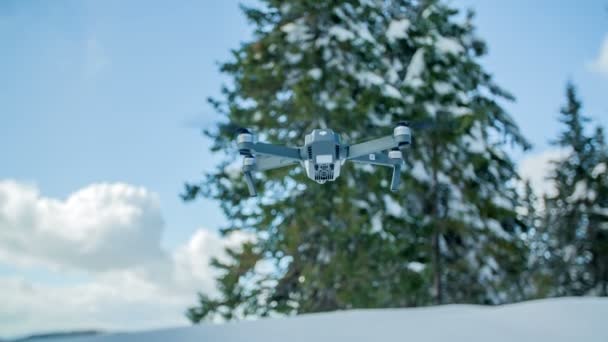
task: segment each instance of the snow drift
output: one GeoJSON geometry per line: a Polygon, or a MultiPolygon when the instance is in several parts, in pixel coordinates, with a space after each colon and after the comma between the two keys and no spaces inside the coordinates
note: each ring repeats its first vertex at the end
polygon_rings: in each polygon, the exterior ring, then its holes
{"type": "Polygon", "coordinates": [[[304,315],[286,318],[273,318],[216,325],[206,325],[133,333],[110,334],[85,338],[58,339],[53,341],[85,342],[168,341],[247,341],[254,342],[287,341],[291,342],[354,341],[506,341],[528,342],[549,341],[554,342],[567,341],[608,342],[608,298],[559,298],[492,307],[469,305],[449,305],[437,307],[399,309],[357,310],[304,315]]]}

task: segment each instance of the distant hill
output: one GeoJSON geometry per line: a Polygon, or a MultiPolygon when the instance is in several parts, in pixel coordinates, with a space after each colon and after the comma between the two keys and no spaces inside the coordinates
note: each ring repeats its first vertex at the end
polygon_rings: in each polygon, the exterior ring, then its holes
{"type": "Polygon", "coordinates": [[[101,334],[103,333],[101,331],[93,330],[83,330],[79,331],[55,332],[35,334],[20,338],[12,340],[0,340],[0,342],[26,342],[45,341],[54,342],[57,340],[61,340],[63,341],[78,337],[88,337],[101,334]]]}

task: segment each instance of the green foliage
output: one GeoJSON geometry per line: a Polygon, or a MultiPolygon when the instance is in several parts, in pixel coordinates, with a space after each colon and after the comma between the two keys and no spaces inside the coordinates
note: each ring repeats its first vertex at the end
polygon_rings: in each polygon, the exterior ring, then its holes
{"type": "Polygon", "coordinates": [[[608,292],[608,176],[606,170],[608,163],[608,152],[604,140],[603,130],[599,128],[591,135],[586,134],[585,129],[589,119],[581,114],[581,103],[572,84],[568,84],[566,91],[567,103],[562,107],[560,120],[565,126],[558,139],[553,143],[569,152],[564,159],[555,162],[555,169],[550,178],[555,185],[556,192],[545,199],[545,216],[544,229],[549,239],[548,243],[547,264],[551,271],[553,281],[550,286],[552,295],[582,295],[593,294],[607,296],[608,292]]]}
{"type": "Polygon", "coordinates": [[[500,102],[513,97],[497,85],[477,61],[486,51],[485,44],[475,36],[472,13],[464,17],[440,2],[398,0],[266,1],[260,9],[244,8],[244,13],[254,26],[255,38],[232,52],[232,59],[220,67],[232,79],[220,98],[209,101],[226,120],[207,134],[214,140],[213,151],[227,151],[227,158],[199,184],[187,184],[183,198],[189,200],[202,196],[218,200],[230,222],[222,233],[248,232],[255,236],[254,241],[230,252],[232,257],[227,263],[213,262],[222,273],[218,280],[220,295],[200,294],[198,305],[187,311],[190,321],[313,312],[353,308],[416,306],[450,302],[503,303],[524,296],[517,278],[526,266],[527,246],[518,236],[528,227],[516,216],[517,197],[514,187],[517,176],[513,163],[504,151],[506,142],[525,148],[529,146],[500,102]],[[354,142],[390,134],[394,123],[405,120],[430,122],[432,129],[415,132],[415,147],[405,155],[407,165],[402,175],[402,188],[396,193],[388,192],[388,170],[346,164],[338,181],[320,185],[308,180],[301,168],[280,169],[256,175],[260,199],[248,199],[246,186],[235,168],[234,126],[246,126],[259,134],[260,140],[296,146],[303,144],[303,136],[315,128],[328,127],[342,134],[342,141],[354,142]]]}

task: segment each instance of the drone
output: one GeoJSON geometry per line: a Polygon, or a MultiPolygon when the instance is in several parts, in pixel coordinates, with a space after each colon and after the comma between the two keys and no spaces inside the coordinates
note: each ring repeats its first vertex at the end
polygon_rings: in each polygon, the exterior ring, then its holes
{"type": "Polygon", "coordinates": [[[239,151],[243,157],[242,171],[251,197],[257,196],[253,179],[253,172],[265,171],[278,168],[300,164],[306,171],[307,177],[320,184],[335,180],[339,177],[341,166],[347,161],[358,163],[392,167],[391,191],[397,191],[400,181],[399,173],[403,164],[403,157],[401,149],[411,145],[412,139],[411,131],[408,123],[400,122],[393,128],[393,134],[365,142],[354,144],[342,143],[339,135],[330,129],[315,129],[305,137],[304,147],[291,147],[254,141],[254,137],[250,130],[243,128],[238,129],[236,139],[239,151]]]}

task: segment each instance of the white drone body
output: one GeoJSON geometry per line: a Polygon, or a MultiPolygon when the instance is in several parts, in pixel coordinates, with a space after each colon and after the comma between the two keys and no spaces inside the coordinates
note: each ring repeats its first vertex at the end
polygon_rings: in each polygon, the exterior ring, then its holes
{"type": "Polygon", "coordinates": [[[244,157],[242,168],[251,196],[256,196],[255,186],[253,182],[252,171],[264,171],[281,167],[299,164],[305,168],[308,177],[320,184],[337,179],[340,174],[341,166],[347,161],[392,167],[393,171],[391,186],[391,191],[397,191],[399,184],[399,173],[404,160],[400,149],[411,144],[411,131],[406,123],[399,123],[394,129],[392,135],[357,144],[345,144],[340,141],[340,136],[330,129],[316,129],[306,136],[304,146],[300,147],[291,147],[255,142],[253,136],[248,129],[240,129],[237,138],[237,142],[240,152],[244,157]]]}

